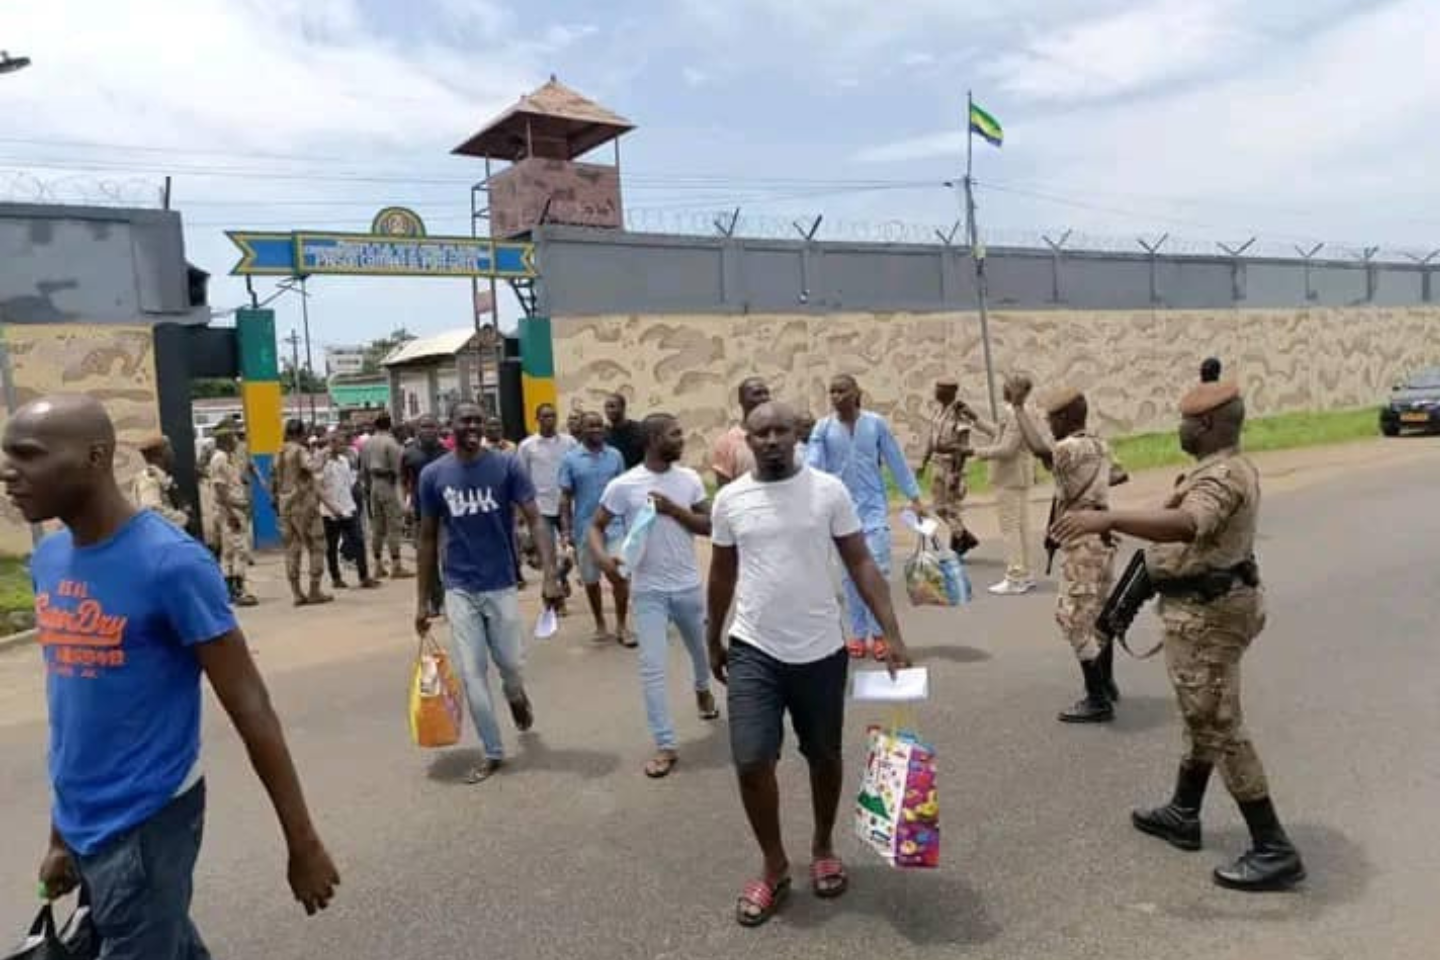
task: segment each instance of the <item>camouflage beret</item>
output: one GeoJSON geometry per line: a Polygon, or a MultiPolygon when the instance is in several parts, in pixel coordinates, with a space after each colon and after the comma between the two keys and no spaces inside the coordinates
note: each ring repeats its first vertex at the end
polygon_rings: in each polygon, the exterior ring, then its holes
{"type": "Polygon", "coordinates": [[[1179,404],[1179,411],[1182,416],[1188,417],[1201,416],[1241,397],[1241,393],[1238,384],[1232,380],[1222,382],[1204,382],[1195,386],[1182,397],[1179,404]]]}
{"type": "Polygon", "coordinates": [[[147,436],[140,441],[136,448],[141,452],[158,451],[163,449],[166,443],[166,437],[160,433],[147,436]]]}
{"type": "Polygon", "coordinates": [[[1047,415],[1059,412],[1084,397],[1083,392],[1073,387],[1063,386],[1052,389],[1039,398],[1039,404],[1047,415]]]}

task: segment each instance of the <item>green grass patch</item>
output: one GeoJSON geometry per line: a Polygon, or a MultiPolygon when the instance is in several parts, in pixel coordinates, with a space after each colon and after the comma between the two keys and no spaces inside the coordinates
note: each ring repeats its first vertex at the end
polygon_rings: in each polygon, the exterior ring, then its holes
{"type": "MultiPolygon", "coordinates": [[[[1245,427],[1242,447],[1248,452],[1271,451],[1347,443],[1379,436],[1378,409],[1371,407],[1344,410],[1285,414],[1248,420],[1245,427]]],[[[1131,473],[1172,466],[1183,466],[1193,461],[1180,448],[1176,431],[1109,437],[1116,459],[1131,473]]],[[[973,460],[967,466],[967,479],[971,492],[984,492],[990,489],[987,465],[973,460]]],[[[904,499],[886,476],[892,501],[900,502],[904,499]]],[[[1037,465],[1037,482],[1046,479],[1044,470],[1037,465]]],[[[929,478],[922,478],[921,487],[928,492],[929,478]]]]}
{"type": "Polygon", "coordinates": [[[0,556],[0,614],[29,611],[33,608],[33,598],[30,575],[26,562],[23,558],[0,556]]]}

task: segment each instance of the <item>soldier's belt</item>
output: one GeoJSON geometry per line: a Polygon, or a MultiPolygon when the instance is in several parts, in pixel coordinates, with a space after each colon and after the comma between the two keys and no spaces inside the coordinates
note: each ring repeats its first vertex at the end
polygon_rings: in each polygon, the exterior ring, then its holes
{"type": "Polygon", "coordinates": [[[398,478],[398,473],[394,471],[380,470],[370,470],[368,473],[370,478],[393,481],[398,478]]]}
{"type": "Polygon", "coordinates": [[[1258,565],[1253,558],[1228,568],[1206,571],[1189,576],[1154,580],[1156,592],[1164,597],[1202,603],[1212,603],[1227,595],[1238,586],[1258,587],[1260,582],[1258,565]]]}

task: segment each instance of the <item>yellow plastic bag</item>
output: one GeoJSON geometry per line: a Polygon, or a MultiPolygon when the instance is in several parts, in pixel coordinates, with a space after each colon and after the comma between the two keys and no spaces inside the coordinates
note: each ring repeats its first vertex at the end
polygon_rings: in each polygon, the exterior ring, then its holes
{"type": "Polygon", "coordinates": [[[463,716],[463,701],[460,683],[449,663],[447,655],[430,634],[426,634],[421,640],[410,683],[408,711],[412,740],[418,747],[431,748],[451,746],[460,740],[463,716]]]}

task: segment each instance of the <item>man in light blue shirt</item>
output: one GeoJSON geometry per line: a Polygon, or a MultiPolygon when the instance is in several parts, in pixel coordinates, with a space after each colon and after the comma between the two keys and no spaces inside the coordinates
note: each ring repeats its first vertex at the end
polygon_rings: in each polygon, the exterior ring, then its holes
{"type": "MultiPolygon", "coordinates": [[[[623,646],[634,647],[637,643],[628,630],[626,621],[629,595],[629,584],[623,577],[607,575],[590,546],[586,532],[600,504],[606,485],[626,471],[622,453],[605,443],[605,424],[598,413],[586,413],[582,419],[581,444],[566,453],[559,468],[557,482],[561,494],[559,518],[562,545],[576,554],[576,562],[595,624],[594,641],[599,642],[618,640],[623,646]],[[616,608],[616,634],[609,633],[603,609],[602,576],[610,580],[616,608]]],[[[623,521],[617,517],[606,531],[605,543],[609,552],[617,553],[625,531],[623,521]]]]}
{"type": "MultiPolygon", "coordinates": [[[[831,380],[829,394],[834,413],[821,420],[812,431],[806,452],[808,466],[838,476],[852,497],[863,528],[869,550],[880,570],[888,577],[891,572],[891,541],[888,500],[882,469],[882,462],[917,514],[924,513],[918,484],[885,418],[860,408],[861,392],[854,377],[842,373],[831,380]]],[[[847,644],[851,657],[864,658],[871,651],[877,660],[885,661],[889,648],[876,617],[861,598],[849,576],[844,577],[844,587],[850,622],[850,638],[847,644]]]]}

